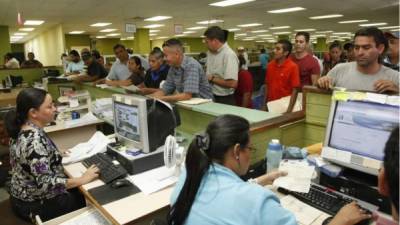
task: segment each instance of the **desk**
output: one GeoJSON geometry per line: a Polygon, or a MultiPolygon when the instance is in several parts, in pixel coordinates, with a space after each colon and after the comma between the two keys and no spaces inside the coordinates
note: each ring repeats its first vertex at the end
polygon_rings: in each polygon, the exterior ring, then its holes
{"type": "Polygon", "coordinates": [[[97,125],[98,125],[104,122],[101,120],[94,121],[87,123],[83,124],[79,124],[71,126],[67,126],[62,122],[58,122],[56,125],[45,127],[44,130],[60,150],[65,150],[74,147],[77,143],[87,142],[93,135],[97,130],[97,125]]]}
{"type": "MultiPolygon", "coordinates": [[[[114,224],[135,224],[147,219],[147,217],[156,213],[163,209],[168,209],[170,198],[173,188],[169,187],[150,195],[146,195],[141,192],[121,199],[104,205],[99,204],[88,191],[89,189],[100,186],[104,184],[101,180],[98,179],[90,183],[81,186],[80,189],[86,198],[90,201],[114,224]]],[[[87,169],[80,163],[76,163],[65,166],[65,170],[68,176],[73,177],[79,177],[87,169]]]]}

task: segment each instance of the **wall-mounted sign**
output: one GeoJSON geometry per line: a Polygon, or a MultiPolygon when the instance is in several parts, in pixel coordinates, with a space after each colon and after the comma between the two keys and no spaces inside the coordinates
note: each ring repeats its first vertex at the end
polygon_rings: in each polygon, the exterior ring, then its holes
{"type": "Polygon", "coordinates": [[[127,23],[125,25],[125,32],[128,33],[135,33],[136,31],[136,26],[135,24],[127,23]]]}

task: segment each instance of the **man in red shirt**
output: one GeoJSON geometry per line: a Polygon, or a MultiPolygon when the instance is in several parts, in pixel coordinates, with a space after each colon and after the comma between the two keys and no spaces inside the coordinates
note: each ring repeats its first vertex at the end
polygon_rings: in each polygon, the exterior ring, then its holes
{"type": "Polygon", "coordinates": [[[244,57],[245,56],[240,55],[239,56],[238,55],[239,63],[238,85],[236,89],[234,94],[235,96],[236,105],[239,106],[243,107],[252,108],[252,102],[251,98],[253,90],[253,79],[251,74],[249,71],[242,68],[243,65],[246,65],[246,61],[244,57]]]}
{"type": "Polygon", "coordinates": [[[291,58],[299,67],[301,86],[308,85],[315,85],[320,75],[321,70],[318,61],[311,55],[308,52],[310,36],[308,32],[298,32],[295,37],[295,51],[291,58]]]}
{"type": "Polygon", "coordinates": [[[287,40],[280,40],[275,44],[274,53],[274,60],[269,63],[267,67],[265,82],[265,91],[266,101],[269,102],[291,95],[291,97],[287,112],[291,112],[292,111],[296,101],[299,87],[300,87],[300,79],[298,66],[289,58],[288,58],[292,50],[292,44],[287,40]]]}

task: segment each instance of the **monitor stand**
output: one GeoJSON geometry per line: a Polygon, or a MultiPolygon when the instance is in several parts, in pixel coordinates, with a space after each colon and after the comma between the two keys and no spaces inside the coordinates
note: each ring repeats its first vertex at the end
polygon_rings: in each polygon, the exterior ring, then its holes
{"type": "Polygon", "coordinates": [[[107,153],[112,156],[127,170],[130,175],[132,175],[147,171],[164,165],[164,146],[161,146],[154,151],[149,153],[141,153],[137,155],[129,155],[124,151],[120,151],[120,144],[111,143],[107,145],[107,153]]]}
{"type": "Polygon", "coordinates": [[[320,174],[320,184],[327,187],[331,188],[345,194],[372,204],[378,206],[380,211],[391,214],[391,206],[390,202],[387,197],[380,195],[378,191],[377,184],[377,177],[369,174],[364,173],[348,168],[344,168],[341,176],[335,178],[328,176],[323,173],[320,174]]]}

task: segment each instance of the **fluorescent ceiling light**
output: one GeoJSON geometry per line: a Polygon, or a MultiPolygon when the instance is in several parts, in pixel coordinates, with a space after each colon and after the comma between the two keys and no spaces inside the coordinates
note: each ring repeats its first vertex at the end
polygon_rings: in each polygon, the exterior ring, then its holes
{"type": "Polygon", "coordinates": [[[32,31],[36,28],[19,28],[19,31],[24,31],[27,32],[32,31]]]}
{"type": "Polygon", "coordinates": [[[225,1],[221,1],[209,4],[210,6],[214,6],[223,7],[230,6],[234,5],[241,4],[254,1],[256,0],[223,0],[225,1]]]}
{"type": "Polygon", "coordinates": [[[393,32],[400,31],[400,29],[393,29],[389,31],[395,31],[393,32]]]}
{"type": "Polygon", "coordinates": [[[237,31],[241,30],[238,28],[232,28],[227,30],[230,32],[237,31]]]}
{"type": "Polygon", "coordinates": [[[73,31],[69,32],[69,34],[81,34],[85,32],[86,31],[73,31]]]}
{"type": "Polygon", "coordinates": [[[132,36],[128,37],[126,37],[126,40],[134,40],[134,37],[132,36]]]}
{"type": "Polygon", "coordinates": [[[332,33],[334,31],[316,31],[316,33],[332,33]]]}
{"type": "Polygon", "coordinates": [[[109,28],[111,29],[105,29],[99,31],[101,32],[112,32],[117,30],[118,29],[113,29],[109,28]]]}
{"type": "Polygon", "coordinates": [[[269,29],[275,30],[278,29],[286,29],[291,27],[289,26],[279,26],[275,27],[270,27],[269,29]]]}
{"type": "Polygon", "coordinates": [[[149,30],[149,33],[153,33],[160,32],[160,30],[149,30]]]}
{"type": "Polygon", "coordinates": [[[13,34],[15,36],[25,36],[28,34],[26,33],[18,32],[13,34]]]}
{"type": "Polygon", "coordinates": [[[353,20],[343,21],[337,22],[340,24],[356,23],[367,22],[368,22],[368,20],[364,20],[366,19],[362,20],[353,20]]]}
{"type": "Polygon", "coordinates": [[[267,41],[257,40],[259,41],[254,41],[258,43],[263,43],[267,41]]]}
{"type": "Polygon", "coordinates": [[[322,34],[318,34],[313,36],[314,38],[319,37],[326,37],[326,35],[322,34]]]}
{"type": "Polygon", "coordinates": [[[10,39],[18,40],[24,38],[21,36],[11,36],[10,39]]]}
{"type": "Polygon", "coordinates": [[[256,26],[260,26],[263,24],[257,23],[249,23],[251,24],[246,24],[236,25],[239,27],[251,27],[256,26]]]}
{"type": "Polygon", "coordinates": [[[253,30],[255,31],[251,31],[251,33],[264,33],[269,31],[267,30],[253,30]]]}
{"type": "Polygon", "coordinates": [[[292,33],[288,31],[286,32],[276,32],[273,34],[277,35],[286,34],[290,34],[292,33]]]}
{"type": "Polygon", "coordinates": [[[277,41],[273,40],[267,40],[268,43],[275,43],[277,41]]]}
{"type": "Polygon", "coordinates": [[[338,35],[351,35],[351,32],[334,32],[331,34],[338,35]]]}
{"type": "Polygon", "coordinates": [[[96,36],[97,39],[101,39],[106,38],[106,36],[96,36]]]}
{"type": "Polygon", "coordinates": [[[245,33],[238,33],[240,34],[235,34],[235,36],[247,36],[247,34],[245,33]]]}
{"type": "Polygon", "coordinates": [[[362,24],[358,25],[362,27],[376,26],[380,26],[387,25],[387,23],[383,22],[378,22],[380,23],[376,23],[362,24]]]}
{"type": "Polygon", "coordinates": [[[152,25],[147,25],[143,27],[146,28],[150,28],[148,29],[155,28],[162,27],[165,25],[163,24],[150,24],[152,25]]]}
{"type": "Polygon", "coordinates": [[[298,11],[305,10],[305,8],[301,7],[294,7],[290,8],[281,9],[266,11],[269,13],[285,13],[298,11]]]}
{"type": "Polygon", "coordinates": [[[310,28],[308,29],[295,29],[296,32],[309,32],[317,30],[315,29],[310,28]]]}
{"type": "Polygon", "coordinates": [[[261,39],[265,40],[275,40],[275,38],[271,37],[268,37],[264,38],[261,39]]]}
{"type": "Polygon", "coordinates": [[[187,28],[187,30],[199,30],[207,28],[207,27],[200,26],[197,26],[193,27],[187,28]]]}
{"type": "Polygon", "coordinates": [[[150,33],[149,36],[156,36],[158,35],[154,33],[150,33]]]}
{"type": "Polygon", "coordinates": [[[252,41],[256,39],[254,38],[245,38],[241,40],[245,41],[252,41]]]}
{"type": "Polygon", "coordinates": [[[400,28],[400,26],[388,26],[384,27],[379,27],[379,29],[396,29],[400,28]]]}
{"type": "Polygon", "coordinates": [[[42,24],[45,22],[42,20],[26,20],[24,23],[24,25],[29,26],[27,25],[37,26],[42,24]]]}
{"type": "Polygon", "coordinates": [[[183,34],[190,34],[197,33],[195,31],[184,31],[183,34]]]}
{"type": "Polygon", "coordinates": [[[154,16],[156,17],[152,17],[144,19],[144,21],[160,21],[172,18],[171,16],[154,16]]]}
{"type": "Polygon", "coordinates": [[[329,15],[316,16],[310,17],[309,18],[314,20],[321,19],[335,18],[339,17],[343,17],[343,15],[339,14],[331,14],[329,15]]]}
{"type": "Polygon", "coordinates": [[[157,39],[166,39],[170,37],[167,36],[163,36],[156,38],[157,39]]]}
{"type": "Polygon", "coordinates": [[[260,37],[269,37],[273,35],[271,34],[263,34],[259,35],[256,36],[260,37]]]}
{"type": "Polygon", "coordinates": [[[184,34],[179,34],[175,35],[175,37],[183,37],[187,35],[184,34]]]}
{"type": "Polygon", "coordinates": [[[102,27],[107,26],[112,24],[110,23],[106,23],[100,22],[98,23],[92,24],[89,26],[96,27],[102,27]]]}
{"type": "Polygon", "coordinates": [[[203,25],[212,24],[224,22],[224,20],[214,19],[213,20],[209,20],[196,22],[198,24],[205,24],[203,25]]]}
{"type": "Polygon", "coordinates": [[[105,35],[107,36],[114,37],[114,36],[118,36],[121,34],[119,33],[113,33],[105,35]]]}

